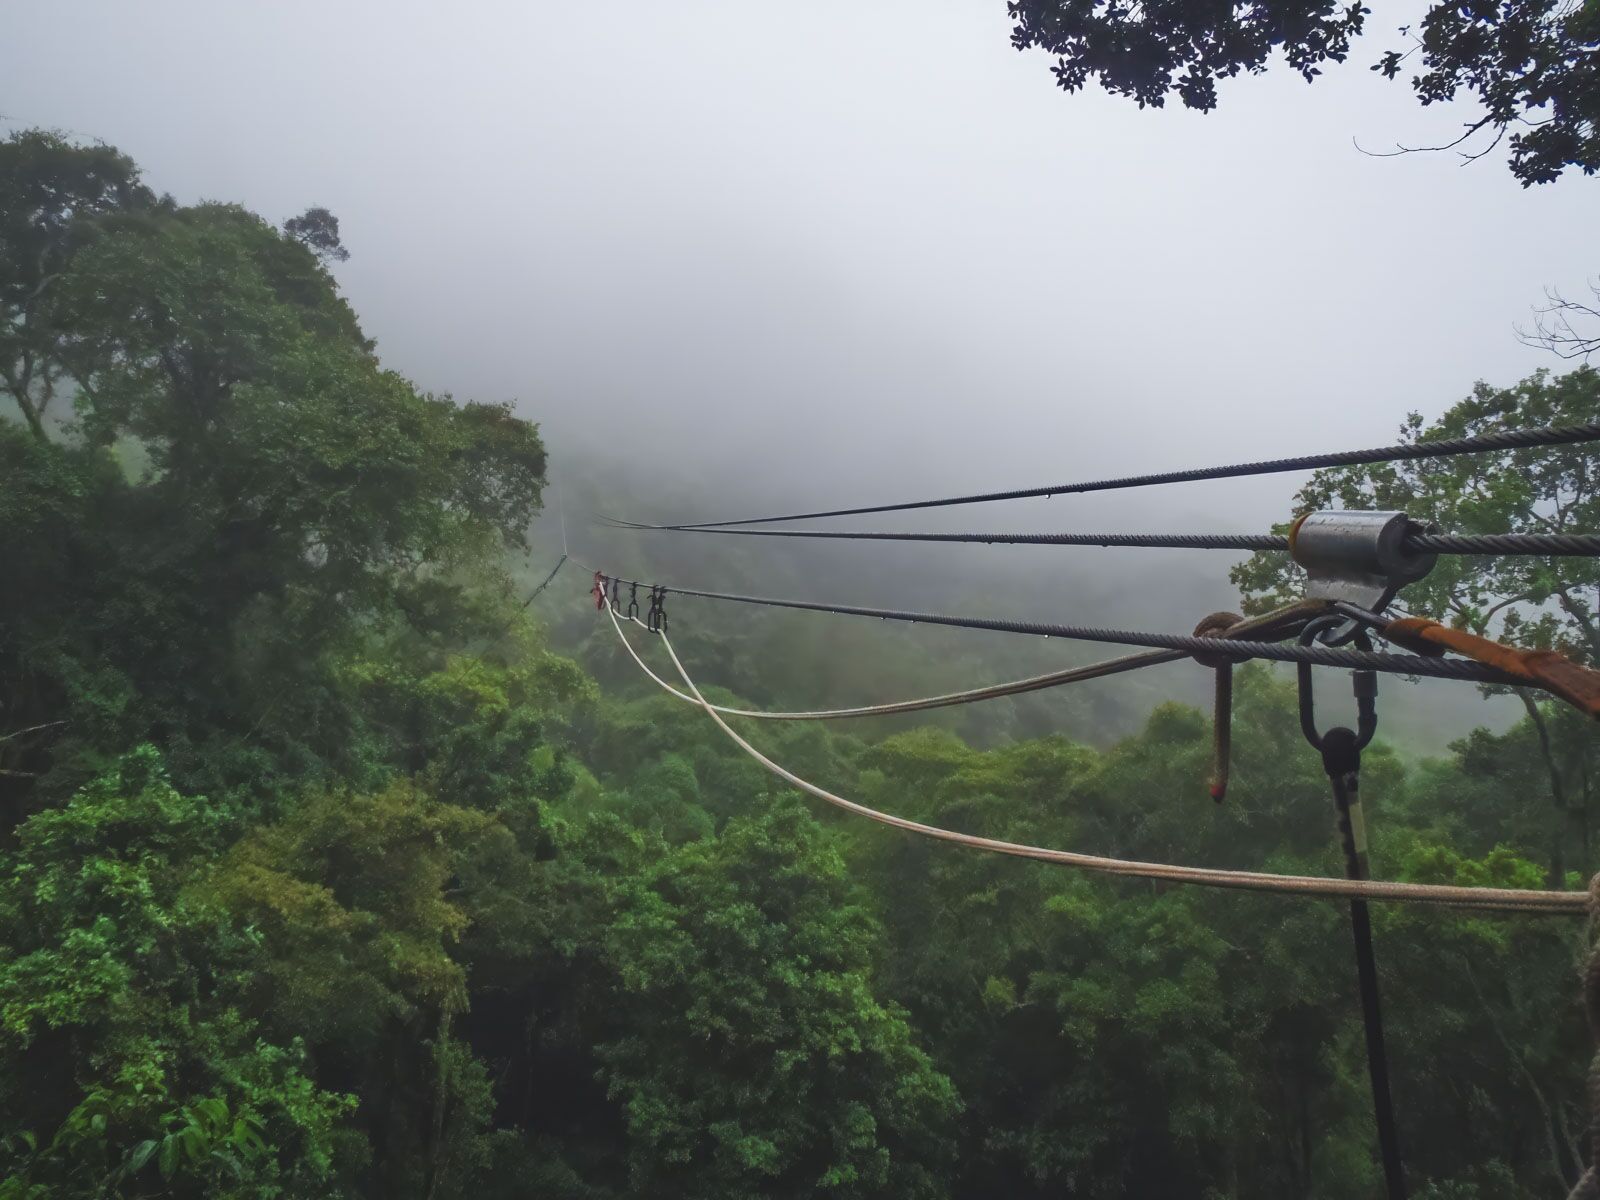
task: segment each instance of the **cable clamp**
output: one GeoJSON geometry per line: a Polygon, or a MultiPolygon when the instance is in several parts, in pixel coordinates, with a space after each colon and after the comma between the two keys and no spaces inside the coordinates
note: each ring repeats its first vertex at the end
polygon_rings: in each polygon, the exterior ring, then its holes
{"type": "Polygon", "coordinates": [[[1438,527],[1417,522],[1402,512],[1321,511],[1303,514],[1289,528],[1290,555],[1307,573],[1306,598],[1345,602],[1380,612],[1403,586],[1426,576],[1436,563],[1437,555],[1407,550],[1406,539],[1413,534],[1438,532],[1438,527]]]}

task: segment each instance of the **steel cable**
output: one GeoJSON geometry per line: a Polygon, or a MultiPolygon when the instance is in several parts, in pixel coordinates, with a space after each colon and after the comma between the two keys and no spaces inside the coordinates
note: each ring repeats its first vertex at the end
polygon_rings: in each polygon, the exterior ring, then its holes
{"type": "Polygon", "coordinates": [[[1232,889],[1333,898],[1434,904],[1483,910],[1580,915],[1588,906],[1587,893],[1467,887],[1319,877],[1194,867],[1103,857],[961,833],[889,814],[841,797],[801,778],[760,752],[728,725],[716,708],[707,702],[677,656],[669,639],[662,633],[662,641],[686,688],[724,734],[767,770],[797,788],[829,804],[884,825],[966,847],[1108,874],[1232,889]]]}
{"type": "MultiPolygon", "coordinates": [[[[614,527],[647,531],[678,532],[758,537],[946,543],[1196,549],[1259,552],[1289,551],[1289,540],[1286,535],[1262,534],[984,533],[891,532],[784,529],[743,529],[688,525],[650,525],[612,521],[614,527]]],[[[1409,534],[1401,544],[1408,552],[1470,555],[1569,557],[1600,556],[1600,534],[1514,534],[1462,535],[1458,534],[1409,534]]]]}
{"type": "MultiPolygon", "coordinates": [[[[730,602],[998,632],[1147,647],[1177,651],[1186,655],[1217,653],[1218,639],[1212,638],[995,619],[957,617],[948,615],[750,596],[667,586],[666,593],[730,602]]],[[[1466,681],[1521,686],[1526,680],[1468,660],[1385,653],[1324,646],[1281,645],[1269,642],[1228,639],[1227,654],[1240,659],[1260,659],[1466,681]]],[[[625,585],[636,581],[618,580],[625,585]]]]}
{"type": "Polygon", "coordinates": [[[1138,475],[914,501],[727,520],[659,526],[642,524],[640,528],[666,528],[701,529],[849,516],[1101,491],[1345,466],[1448,457],[1463,454],[1600,441],[1600,422],[1583,425],[1489,432],[1466,437],[1428,440],[1362,450],[1344,451],[1151,474],[1138,475]]]}
{"type": "MultiPolygon", "coordinates": [[[[1184,660],[1188,656],[1176,651],[1153,651],[980,688],[904,701],[851,708],[807,711],[770,711],[742,709],[718,705],[711,706],[722,714],[754,719],[793,721],[825,720],[903,714],[959,705],[1041,690],[1070,683],[1101,678],[1154,665],[1184,660]]],[[[644,673],[666,691],[681,700],[697,705],[702,702],[664,682],[645,662],[624,634],[621,639],[629,654],[644,673]]],[[[648,627],[636,618],[623,617],[642,628],[648,627]]]]}
{"type": "Polygon", "coordinates": [[[568,555],[564,552],[551,571],[545,578],[530,594],[521,607],[526,610],[539,595],[545,591],[568,560],[568,555]]]}

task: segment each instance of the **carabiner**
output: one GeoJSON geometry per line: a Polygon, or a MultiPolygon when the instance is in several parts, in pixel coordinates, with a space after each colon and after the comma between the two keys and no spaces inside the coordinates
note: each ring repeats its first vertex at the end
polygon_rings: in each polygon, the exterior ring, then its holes
{"type": "MultiPolygon", "coordinates": [[[[1350,749],[1357,753],[1368,745],[1375,734],[1377,722],[1375,704],[1377,691],[1376,672],[1359,668],[1351,672],[1353,691],[1357,706],[1357,726],[1350,749]]],[[[1311,663],[1297,663],[1297,675],[1300,723],[1304,735],[1312,747],[1320,751],[1324,749],[1325,736],[1316,729],[1312,667],[1311,663]]],[[[1307,646],[1317,642],[1323,633],[1339,630],[1338,636],[1347,636],[1361,650],[1371,650],[1372,642],[1365,629],[1358,626],[1347,635],[1344,627],[1350,623],[1344,615],[1331,615],[1309,621],[1299,636],[1299,644],[1307,646]]]]}

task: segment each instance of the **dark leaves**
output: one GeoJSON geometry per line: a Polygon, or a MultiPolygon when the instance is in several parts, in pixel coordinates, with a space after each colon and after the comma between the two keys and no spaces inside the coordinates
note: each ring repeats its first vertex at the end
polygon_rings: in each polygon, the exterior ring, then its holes
{"type": "MultiPolygon", "coordinates": [[[[1016,0],[1007,7],[1014,23],[1011,40],[1018,49],[1039,48],[1057,57],[1052,70],[1063,90],[1077,91],[1094,78],[1109,92],[1131,98],[1142,107],[1159,107],[1173,93],[1188,107],[1207,112],[1217,105],[1216,81],[1242,73],[1261,73],[1276,53],[1307,81],[1316,80],[1326,63],[1346,60],[1370,10],[1315,0],[1236,0],[1199,4],[1171,0],[1130,6],[1113,0],[1016,0]]],[[[1511,170],[1526,185],[1553,180],[1570,166],[1591,175],[1600,163],[1600,5],[1591,2],[1574,9],[1560,0],[1473,0],[1432,6],[1413,33],[1408,25],[1397,31],[1409,48],[1386,50],[1371,69],[1393,80],[1410,54],[1420,55],[1420,70],[1410,83],[1424,106],[1450,100],[1464,93],[1480,103],[1484,118],[1469,134],[1482,137],[1477,154],[1509,134],[1511,170]]]]}

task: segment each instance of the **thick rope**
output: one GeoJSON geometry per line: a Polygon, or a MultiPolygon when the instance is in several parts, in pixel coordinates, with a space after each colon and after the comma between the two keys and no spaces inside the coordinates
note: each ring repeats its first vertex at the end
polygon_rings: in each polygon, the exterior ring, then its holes
{"type": "MultiPolygon", "coordinates": [[[[910,713],[966,704],[1111,676],[1153,665],[1179,661],[1188,656],[1176,651],[1155,651],[983,687],[904,701],[839,709],[799,711],[748,710],[713,704],[719,713],[753,719],[796,721],[842,719],[910,713]]],[[[1298,602],[1248,620],[1232,613],[1213,614],[1200,624],[1211,631],[1203,636],[1222,638],[1289,628],[1324,606],[1317,602],[1298,602]]],[[[661,679],[644,661],[618,626],[620,640],[639,668],[661,688],[679,699],[697,706],[700,702],[661,679]]],[[[648,630],[649,626],[629,612],[624,619],[648,630]]],[[[1222,760],[1226,763],[1226,733],[1219,734],[1222,760]]],[[[1222,710],[1231,708],[1231,666],[1227,671],[1230,702],[1222,710]]],[[[1196,658],[1211,667],[1212,660],[1196,658]]]]}
{"type": "MultiPolygon", "coordinates": [[[[903,701],[851,708],[805,711],[774,711],[750,710],[718,705],[710,706],[722,714],[752,719],[787,721],[828,720],[902,714],[960,705],[1029,692],[1081,681],[1105,677],[1149,666],[1182,660],[1185,656],[1177,651],[1154,651],[980,688],[903,701]]],[[[641,670],[665,691],[681,700],[698,706],[703,702],[677,689],[658,676],[644,661],[618,625],[618,633],[624,646],[641,670]]],[[[643,621],[624,617],[643,628],[648,628],[643,621]]]]}
{"type": "MultiPolygon", "coordinates": [[[[1233,694],[1233,661],[1223,654],[1210,653],[1194,655],[1196,663],[1213,669],[1215,673],[1213,715],[1213,770],[1209,785],[1210,796],[1215,803],[1221,803],[1225,798],[1230,777],[1232,700],[1233,694]]],[[[1244,624],[1243,618],[1230,611],[1219,611],[1208,615],[1197,624],[1193,634],[1198,637],[1224,637],[1244,624]]]]}
{"type": "Polygon", "coordinates": [[[1588,1132],[1590,1162],[1569,1194],[1568,1200],[1600,1200],[1600,873],[1591,878],[1589,887],[1590,919],[1588,934],[1590,948],[1583,973],[1583,1000],[1588,1027],[1597,1047],[1587,1074],[1587,1088],[1590,1116],[1588,1132]]]}
{"type": "Polygon", "coordinates": [[[669,639],[663,633],[662,641],[687,690],[722,732],[763,767],[791,785],[835,807],[885,825],[956,845],[1118,876],[1136,877],[1222,888],[1334,898],[1436,904],[1490,911],[1571,914],[1584,912],[1590,901],[1585,893],[1465,887],[1289,875],[1193,867],[1103,857],[960,833],[882,812],[844,798],[810,783],[768,758],[735,731],[705,699],[679,659],[669,639]]]}

